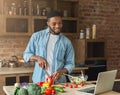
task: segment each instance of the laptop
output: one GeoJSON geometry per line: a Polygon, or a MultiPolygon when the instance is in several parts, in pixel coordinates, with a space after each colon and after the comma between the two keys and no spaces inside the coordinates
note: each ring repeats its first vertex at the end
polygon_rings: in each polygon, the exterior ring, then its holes
{"type": "Polygon", "coordinates": [[[112,91],[114,83],[115,77],[116,79],[117,70],[112,70],[110,71],[100,72],[98,75],[96,83],[97,84],[93,87],[82,89],[76,91],[76,95],[95,95],[106,92],[111,91],[112,91]]]}

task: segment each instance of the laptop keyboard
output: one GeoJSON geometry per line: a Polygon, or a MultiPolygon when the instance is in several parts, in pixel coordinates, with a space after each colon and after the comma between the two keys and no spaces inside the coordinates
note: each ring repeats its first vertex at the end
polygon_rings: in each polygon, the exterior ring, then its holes
{"type": "Polygon", "coordinates": [[[90,87],[92,88],[88,88],[84,89],[78,91],[80,91],[88,93],[94,93],[94,91],[95,87],[90,87]]]}
{"type": "Polygon", "coordinates": [[[94,90],[87,90],[89,91],[85,91],[88,93],[94,93],[94,90]]]}

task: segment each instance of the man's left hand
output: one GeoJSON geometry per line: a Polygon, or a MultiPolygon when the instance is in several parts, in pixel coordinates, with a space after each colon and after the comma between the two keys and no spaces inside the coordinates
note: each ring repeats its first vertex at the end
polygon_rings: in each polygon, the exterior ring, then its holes
{"type": "Polygon", "coordinates": [[[65,69],[59,70],[57,71],[52,74],[52,75],[54,79],[55,80],[59,80],[62,74],[64,73],[68,73],[67,69],[63,68],[65,69]]]}

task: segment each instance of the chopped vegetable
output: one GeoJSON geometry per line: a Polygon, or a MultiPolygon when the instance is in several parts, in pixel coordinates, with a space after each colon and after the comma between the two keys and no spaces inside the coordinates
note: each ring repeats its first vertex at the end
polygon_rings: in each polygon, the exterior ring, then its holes
{"type": "Polygon", "coordinates": [[[74,84],[74,88],[78,88],[78,84],[74,84]]]}
{"type": "Polygon", "coordinates": [[[86,84],[84,82],[81,82],[80,86],[82,87],[86,84]]]}
{"type": "Polygon", "coordinates": [[[65,83],[64,86],[68,87],[68,83],[65,83]]]}
{"type": "Polygon", "coordinates": [[[54,89],[55,90],[59,92],[64,92],[64,89],[60,87],[55,86],[54,89]]]}
{"type": "Polygon", "coordinates": [[[53,95],[56,94],[56,91],[53,89],[51,94],[53,95]]]}
{"type": "Polygon", "coordinates": [[[50,82],[44,82],[42,86],[49,87],[50,87],[50,82]]]}
{"type": "Polygon", "coordinates": [[[43,83],[45,82],[38,82],[37,85],[41,87],[42,85],[43,87],[43,83]]]}
{"type": "Polygon", "coordinates": [[[71,88],[73,88],[73,85],[71,84],[68,86],[71,88]]]}

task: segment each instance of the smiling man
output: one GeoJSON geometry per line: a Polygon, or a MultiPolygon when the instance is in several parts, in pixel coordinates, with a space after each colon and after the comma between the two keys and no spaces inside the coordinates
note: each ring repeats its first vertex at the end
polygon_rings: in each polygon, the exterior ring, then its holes
{"type": "Polygon", "coordinates": [[[40,82],[41,81],[45,81],[45,80],[47,76],[46,72],[50,74],[49,75],[54,77],[55,81],[59,82],[60,83],[66,82],[66,77],[62,74],[65,73],[71,73],[71,72],[74,67],[74,50],[72,45],[69,39],[62,34],[61,32],[63,24],[62,21],[62,15],[57,11],[51,11],[47,16],[47,22],[48,28],[39,31],[34,33],[33,34],[30,39],[26,48],[24,52],[24,60],[28,63],[30,64],[32,60],[33,61],[35,62],[35,65],[32,79],[34,83],[40,82]]]}

